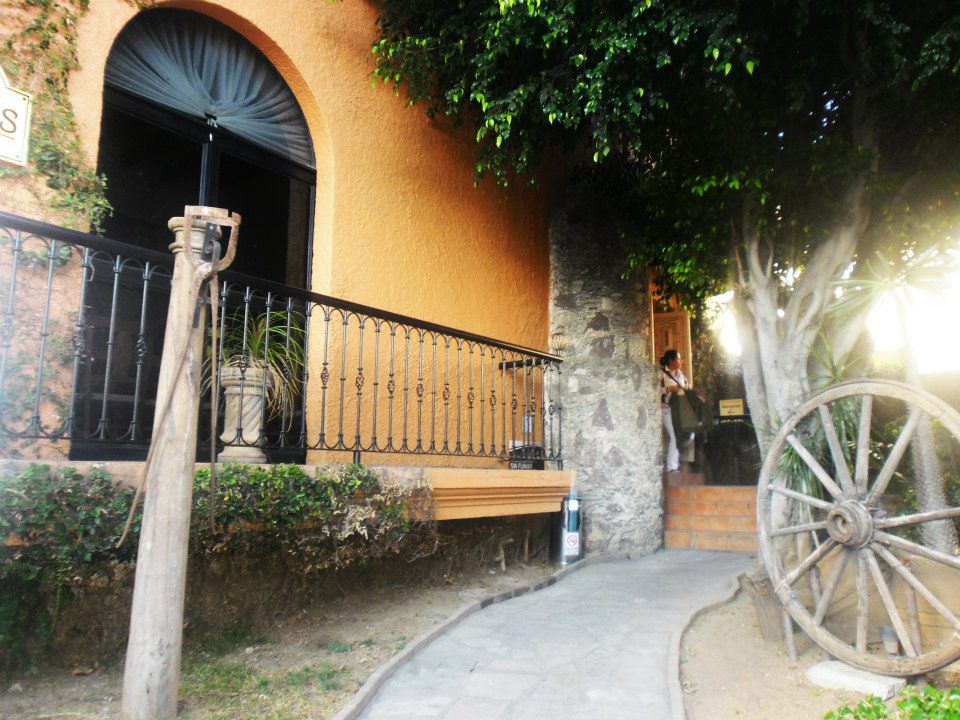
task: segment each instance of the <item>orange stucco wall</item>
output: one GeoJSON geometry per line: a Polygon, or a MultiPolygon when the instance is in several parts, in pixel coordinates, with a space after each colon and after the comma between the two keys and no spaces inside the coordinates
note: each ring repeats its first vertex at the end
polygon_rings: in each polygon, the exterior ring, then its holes
{"type": "MultiPolygon", "coordinates": [[[[420,108],[411,108],[387,89],[370,87],[376,8],[360,0],[330,3],[295,0],[225,0],[221,2],[179,0],[157,4],[197,10],[215,17],[247,37],[271,59],[297,95],[312,132],[319,169],[314,230],[312,286],[314,290],[542,350],[547,342],[548,259],[546,193],[522,189],[507,193],[488,183],[474,189],[472,135],[428,120],[420,108]]],[[[72,76],[70,88],[85,151],[94,163],[98,147],[104,68],[113,40],[137,9],[123,0],[93,0],[79,27],[80,70],[72,76]]]]}

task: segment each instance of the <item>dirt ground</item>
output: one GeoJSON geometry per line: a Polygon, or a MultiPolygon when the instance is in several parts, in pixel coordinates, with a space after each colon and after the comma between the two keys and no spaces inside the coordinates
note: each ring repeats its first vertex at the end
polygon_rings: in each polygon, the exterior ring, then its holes
{"type": "Polygon", "coordinates": [[[821,720],[827,712],[845,704],[854,705],[863,697],[856,693],[823,689],[806,681],[804,675],[807,668],[821,661],[819,649],[797,634],[799,661],[795,667],[789,661],[782,643],[768,643],[760,636],[753,604],[743,591],[733,601],[703,615],[694,622],[685,635],[681,651],[681,675],[688,720],[821,720]]]}
{"type": "MultiPolygon", "coordinates": [[[[517,564],[503,570],[484,568],[449,578],[449,582],[438,585],[402,585],[356,593],[328,604],[303,611],[300,617],[288,618],[264,634],[230,633],[191,642],[185,650],[181,696],[181,717],[190,720],[239,720],[246,717],[270,720],[319,719],[333,717],[372,672],[421,633],[450,616],[456,609],[469,602],[513,587],[532,584],[554,573],[555,567],[548,564],[517,564]]],[[[0,717],[4,720],[98,720],[118,717],[122,675],[121,667],[80,667],[19,678],[0,690],[0,717]]]]}
{"type": "MultiPolygon", "coordinates": [[[[452,576],[442,584],[399,585],[353,593],[334,602],[304,610],[299,617],[288,617],[265,633],[226,633],[191,641],[185,649],[180,717],[186,720],[291,720],[332,718],[375,669],[404,647],[413,638],[446,618],[465,603],[513,587],[534,583],[555,571],[551,564],[515,564],[502,571],[498,565],[452,576]]],[[[733,601],[699,617],[685,634],[681,654],[681,674],[688,720],[821,720],[826,712],[861,699],[856,693],[826,690],[806,682],[803,672],[821,659],[818,649],[798,635],[799,665],[791,665],[781,644],[767,643],[760,636],[752,603],[741,591],[733,601]]],[[[78,667],[21,677],[0,690],[0,720],[99,720],[118,717],[122,670],[119,665],[108,667],[78,667]]]]}

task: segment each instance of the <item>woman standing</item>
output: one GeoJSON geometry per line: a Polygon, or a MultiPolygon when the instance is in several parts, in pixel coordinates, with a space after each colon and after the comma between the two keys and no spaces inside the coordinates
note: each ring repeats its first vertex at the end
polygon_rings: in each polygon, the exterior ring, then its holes
{"type": "MultiPolygon", "coordinates": [[[[672,419],[669,403],[670,393],[683,393],[689,385],[682,371],[682,359],[678,351],[674,349],[668,349],[660,359],[661,373],[661,410],[663,426],[667,434],[666,472],[679,472],[680,453],[672,419]]],[[[683,445],[687,445],[686,438],[683,445]]]]}

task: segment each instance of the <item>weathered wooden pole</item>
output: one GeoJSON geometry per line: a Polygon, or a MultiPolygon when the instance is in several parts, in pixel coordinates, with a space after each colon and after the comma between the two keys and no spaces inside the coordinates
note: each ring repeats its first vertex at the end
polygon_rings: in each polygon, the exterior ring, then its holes
{"type": "Polygon", "coordinates": [[[206,307],[202,308],[195,324],[201,280],[210,275],[210,263],[204,268],[199,260],[208,224],[219,238],[219,227],[230,214],[217,208],[187,208],[185,217],[172,218],[168,225],[176,237],[170,248],[174,255],[174,268],[157,393],[153,441],[146,474],[146,490],[135,577],[131,619],[124,675],[121,720],[167,720],[176,716],[180,671],[184,601],[196,445],[206,307]]]}

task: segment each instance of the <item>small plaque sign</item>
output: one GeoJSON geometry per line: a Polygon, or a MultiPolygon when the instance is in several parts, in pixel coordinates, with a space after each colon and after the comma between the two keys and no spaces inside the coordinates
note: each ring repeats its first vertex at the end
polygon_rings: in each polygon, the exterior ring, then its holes
{"type": "Polygon", "coordinates": [[[743,399],[721,399],[719,402],[719,413],[721,417],[726,416],[741,416],[745,414],[744,402],[743,399]]]}
{"type": "Polygon", "coordinates": [[[0,161],[22,166],[26,164],[28,155],[30,119],[32,104],[32,96],[11,86],[0,67],[0,161]]]}

